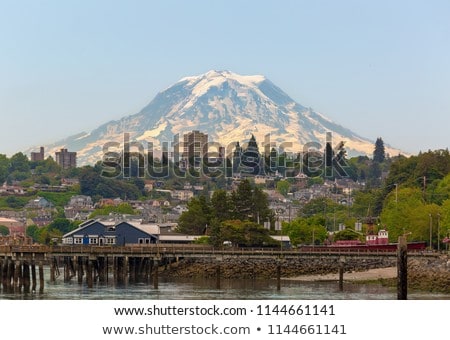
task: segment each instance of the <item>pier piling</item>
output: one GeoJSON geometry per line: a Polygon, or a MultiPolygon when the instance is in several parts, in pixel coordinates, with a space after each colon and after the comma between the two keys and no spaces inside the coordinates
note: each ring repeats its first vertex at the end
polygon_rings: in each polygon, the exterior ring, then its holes
{"type": "Polygon", "coordinates": [[[23,287],[24,293],[30,293],[30,267],[28,262],[27,261],[23,261],[23,266],[22,277],[23,287]]]}
{"type": "Polygon", "coordinates": [[[8,291],[12,291],[10,290],[13,289],[14,277],[14,263],[12,259],[8,259],[7,264],[7,274],[6,287],[8,291]]]}
{"type": "Polygon", "coordinates": [[[93,270],[91,262],[89,258],[86,258],[86,279],[88,288],[92,288],[93,286],[93,270]]]}
{"type": "Polygon", "coordinates": [[[36,292],[36,288],[37,284],[36,279],[36,268],[34,260],[31,263],[31,269],[32,285],[31,290],[34,294],[36,292]]]}
{"type": "Polygon", "coordinates": [[[78,258],[77,256],[77,280],[78,284],[82,284],[83,280],[84,271],[83,270],[83,259],[80,255],[78,258]]]}
{"type": "Polygon", "coordinates": [[[221,287],[221,267],[219,262],[216,266],[216,289],[220,289],[221,287]]]}
{"type": "Polygon", "coordinates": [[[280,291],[281,289],[281,264],[279,261],[277,264],[276,274],[277,278],[277,291],[280,291]]]}
{"type": "Polygon", "coordinates": [[[65,256],[64,259],[64,264],[63,268],[64,276],[64,282],[66,282],[70,281],[70,276],[69,261],[69,257],[65,256]]]}
{"type": "Polygon", "coordinates": [[[159,262],[158,260],[154,260],[154,266],[153,279],[153,283],[154,289],[158,289],[158,278],[159,266],[159,262]]]}
{"type": "Polygon", "coordinates": [[[19,292],[20,292],[22,280],[22,274],[21,265],[20,261],[16,261],[12,264],[13,266],[13,270],[12,268],[13,274],[13,283],[14,291],[19,292]]]}
{"type": "Polygon", "coordinates": [[[3,264],[4,260],[0,258],[0,290],[3,284],[3,264]]]}
{"type": "Polygon", "coordinates": [[[42,294],[44,290],[44,274],[43,265],[42,261],[40,261],[38,266],[39,276],[39,293],[42,294]]]}
{"type": "Polygon", "coordinates": [[[339,260],[339,269],[338,267],[339,275],[339,291],[341,291],[341,293],[344,289],[344,275],[345,263],[345,259],[344,257],[340,257],[339,260]]]}
{"type": "Polygon", "coordinates": [[[406,236],[400,236],[398,240],[397,253],[397,300],[407,300],[407,247],[406,236]]]}

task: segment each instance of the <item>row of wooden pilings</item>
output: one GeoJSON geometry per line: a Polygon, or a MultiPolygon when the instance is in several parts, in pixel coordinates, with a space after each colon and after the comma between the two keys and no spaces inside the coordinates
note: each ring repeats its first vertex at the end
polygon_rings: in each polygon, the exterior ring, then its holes
{"type": "Polygon", "coordinates": [[[154,288],[158,288],[158,273],[160,265],[167,265],[171,262],[167,259],[157,259],[146,257],[110,256],[65,256],[60,258],[54,258],[50,266],[50,282],[54,282],[60,274],[59,269],[62,265],[64,282],[69,282],[75,277],[78,283],[82,284],[84,280],[89,288],[93,287],[95,283],[106,284],[112,279],[114,283],[122,284],[126,282],[131,283],[143,282],[148,283],[152,280],[154,288]]]}
{"type": "MultiPolygon", "coordinates": [[[[0,259],[0,284],[5,292],[18,293],[25,293],[36,292],[37,286],[37,281],[36,262],[32,260],[31,261],[23,260],[14,260],[10,258],[0,259]]],[[[44,288],[44,275],[43,262],[39,261],[37,265],[38,269],[39,285],[39,292],[42,293],[44,288]]]]}
{"type": "MultiPolygon", "coordinates": [[[[64,282],[70,282],[75,276],[78,283],[82,284],[84,279],[89,288],[93,287],[94,283],[108,283],[112,274],[112,281],[119,284],[127,282],[132,283],[144,282],[149,284],[151,280],[155,289],[158,289],[158,273],[160,265],[168,265],[176,259],[156,259],[144,257],[138,257],[116,256],[111,257],[105,256],[96,257],[84,256],[66,256],[62,257],[53,257],[50,261],[50,282],[54,282],[61,274],[60,268],[62,265],[64,282]]],[[[35,261],[19,260],[14,260],[8,259],[0,259],[0,281],[3,286],[4,291],[13,292],[17,293],[22,292],[27,293],[36,291],[37,282],[36,277],[36,266],[35,261]]],[[[44,277],[43,262],[39,261],[38,265],[39,281],[39,292],[42,293],[44,289],[44,277]]],[[[344,260],[339,261],[339,289],[343,291],[344,260]]],[[[221,267],[219,261],[216,266],[216,288],[220,290],[221,282],[221,267]]],[[[281,263],[278,262],[276,272],[277,290],[281,290],[281,263]]]]}

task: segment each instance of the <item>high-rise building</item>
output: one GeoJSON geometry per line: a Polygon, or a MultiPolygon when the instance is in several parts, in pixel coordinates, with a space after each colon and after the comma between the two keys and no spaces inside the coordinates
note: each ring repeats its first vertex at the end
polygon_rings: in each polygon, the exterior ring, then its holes
{"type": "Polygon", "coordinates": [[[56,163],[62,167],[64,169],[73,168],[71,167],[76,167],[76,161],[77,153],[75,152],[70,152],[66,149],[61,149],[60,151],[55,153],[56,161],[56,163]]]}
{"type": "Polygon", "coordinates": [[[183,159],[188,160],[189,164],[196,166],[199,166],[202,158],[207,155],[208,149],[208,135],[197,130],[191,132],[184,135],[183,152],[183,159]]]}
{"type": "Polygon", "coordinates": [[[44,159],[44,147],[40,147],[40,151],[38,152],[31,152],[31,161],[43,161],[44,159]]]}

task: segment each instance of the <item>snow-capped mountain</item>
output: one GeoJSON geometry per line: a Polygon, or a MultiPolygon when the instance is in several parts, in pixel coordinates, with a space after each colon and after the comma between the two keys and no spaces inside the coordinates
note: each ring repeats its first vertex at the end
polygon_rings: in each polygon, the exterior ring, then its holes
{"type": "MultiPolygon", "coordinates": [[[[103,146],[110,142],[118,142],[123,145],[124,133],[130,133],[130,141],[151,142],[158,149],[163,141],[172,142],[174,135],[179,134],[181,140],[184,133],[196,130],[207,133],[210,141],[216,142],[225,147],[248,140],[253,133],[262,151],[264,138],[269,133],[272,145],[278,147],[283,143],[293,143],[286,151],[302,151],[305,144],[309,142],[317,142],[324,146],[327,131],[332,133],[334,145],[344,140],[346,149],[350,155],[359,154],[371,155],[374,148],[374,142],[362,137],[330,120],[323,115],[297,103],[272,82],[261,75],[245,76],[227,71],[210,71],[202,75],[183,78],[173,85],[157,94],[155,98],[138,113],[104,124],[88,133],[84,132],[47,146],[45,151],[51,155],[62,147],[78,152],[78,165],[93,164],[103,158],[103,146]]],[[[395,154],[400,151],[386,147],[388,153],[395,154]]]]}

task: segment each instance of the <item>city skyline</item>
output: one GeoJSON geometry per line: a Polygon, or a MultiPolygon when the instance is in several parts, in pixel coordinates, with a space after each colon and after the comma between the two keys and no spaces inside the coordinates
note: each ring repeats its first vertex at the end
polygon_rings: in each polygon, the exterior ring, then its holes
{"type": "Polygon", "coordinates": [[[446,127],[449,123],[450,100],[448,96],[450,69],[448,65],[450,26],[446,18],[450,5],[445,1],[391,3],[386,1],[368,4],[351,1],[338,2],[324,1],[312,3],[302,1],[250,2],[220,1],[210,4],[170,1],[166,3],[137,1],[132,4],[106,1],[84,2],[43,2],[24,1],[2,3],[0,43],[4,51],[0,57],[0,107],[4,130],[0,137],[0,153],[11,154],[47,144],[137,112],[166,87],[184,77],[203,73],[210,69],[229,70],[246,75],[261,74],[280,86],[298,103],[312,108],[361,135],[374,140],[380,136],[388,144],[409,153],[449,147],[446,127]]]}

